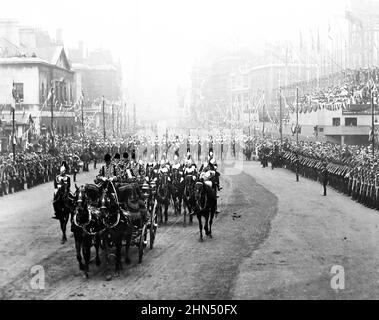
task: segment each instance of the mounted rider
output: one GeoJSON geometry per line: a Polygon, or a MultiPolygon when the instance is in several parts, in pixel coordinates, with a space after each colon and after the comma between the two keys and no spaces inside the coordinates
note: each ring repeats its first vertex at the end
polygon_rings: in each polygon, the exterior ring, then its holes
{"type": "Polygon", "coordinates": [[[55,177],[54,182],[54,198],[53,202],[54,212],[54,216],[51,217],[54,219],[58,219],[57,214],[58,209],[57,204],[60,199],[57,198],[58,193],[58,189],[64,187],[65,189],[65,193],[63,196],[63,200],[66,200],[69,194],[70,190],[71,182],[70,177],[71,176],[67,175],[68,167],[67,163],[64,160],[60,168],[60,174],[55,177]]]}
{"type": "MultiPolygon", "coordinates": [[[[213,149],[209,149],[208,161],[204,163],[200,169],[200,179],[202,179],[206,185],[210,186],[213,189],[217,199],[217,191],[221,191],[222,189],[219,184],[219,180],[220,174],[218,171],[218,167],[216,162],[214,158],[213,149]]],[[[216,214],[220,213],[217,209],[217,200],[216,201],[216,214]]]]}

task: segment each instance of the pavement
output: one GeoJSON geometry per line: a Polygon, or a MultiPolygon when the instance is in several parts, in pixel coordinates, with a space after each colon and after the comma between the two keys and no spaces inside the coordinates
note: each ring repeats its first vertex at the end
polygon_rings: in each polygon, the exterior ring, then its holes
{"type": "Polygon", "coordinates": [[[278,199],[278,213],[272,221],[270,235],[263,245],[241,264],[233,298],[238,299],[377,299],[379,295],[379,252],[376,247],[379,242],[379,212],[365,207],[329,188],[327,196],[323,197],[321,184],[302,178],[297,183],[293,173],[285,169],[264,169],[256,162],[244,164],[244,172],[253,177],[258,184],[276,195],[278,199]],[[345,278],[345,290],[331,289],[332,267],[338,265],[343,267],[345,278]]]}
{"type": "MultiPolygon", "coordinates": [[[[103,263],[100,267],[90,264],[90,279],[84,279],[76,260],[73,239],[69,237],[67,244],[60,245],[61,235],[58,222],[50,218],[52,214],[52,183],[0,198],[0,299],[217,299],[377,299],[379,283],[377,251],[379,215],[377,211],[366,208],[343,195],[329,189],[327,198],[322,196],[322,186],[316,182],[303,179],[296,183],[294,173],[284,169],[261,168],[257,162],[243,162],[242,172],[230,170],[222,175],[221,182],[224,187],[220,194],[219,207],[221,213],[213,223],[213,238],[200,243],[198,226],[196,217],[192,226],[183,227],[183,216],[175,216],[170,207],[169,223],[158,228],[154,250],[146,249],[141,265],[137,261],[137,248],[131,248],[131,265],[123,265],[121,276],[109,282],[105,281],[103,263]],[[35,290],[30,287],[31,267],[39,265],[45,269],[46,285],[45,290],[35,290]],[[345,273],[345,290],[331,289],[331,268],[336,265],[343,266],[345,273]]],[[[78,185],[92,181],[97,172],[93,171],[78,176],[78,185]]]]}

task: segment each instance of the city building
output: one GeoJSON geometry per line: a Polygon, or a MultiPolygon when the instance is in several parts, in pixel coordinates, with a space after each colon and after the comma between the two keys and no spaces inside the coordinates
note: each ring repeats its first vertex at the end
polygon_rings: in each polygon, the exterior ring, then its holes
{"type": "Polygon", "coordinates": [[[75,74],[68,60],[64,47],[51,40],[47,33],[35,28],[20,27],[12,20],[0,20],[0,87],[1,131],[0,135],[2,151],[9,147],[13,128],[12,110],[15,106],[15,133],[16,141],[19,147],[25,146],[26,141],[32,142],[38,135],[49,135],[53,129],[56,134],[64,135],[73,134],[76,130],[75,115],[72,109],[78,98],[74,92],[75,84],[75,74]],[[17,101],[13,98],[15,94],[17,101]]]}

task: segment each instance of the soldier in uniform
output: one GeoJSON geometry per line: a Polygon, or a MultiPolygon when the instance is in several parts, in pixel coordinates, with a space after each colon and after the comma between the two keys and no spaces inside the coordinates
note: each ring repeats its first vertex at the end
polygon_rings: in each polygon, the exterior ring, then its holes
{"type": "Polygon", "coordinates": [[[323,196],[326,196],[327,194],[328,175],[327,163],[325,162],[323,162],[321,172],[321,179],[323,186],[323,192],[324,190],[323,196]]]}

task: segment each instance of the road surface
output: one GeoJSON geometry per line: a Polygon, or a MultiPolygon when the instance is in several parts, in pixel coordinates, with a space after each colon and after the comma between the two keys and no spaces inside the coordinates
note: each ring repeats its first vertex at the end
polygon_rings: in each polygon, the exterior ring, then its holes
{"type": "MultiPolygon", "coordinates": [[[[52,213],[52,185],[48,184],[0,198],[0,298],[5,299],[297,299],[316,299],[377,298],[378,288],[378,255],[377,251],[379,216],[376,211],[365,208],[342,195],[330,190],[327,197],[321,197],[322,187],[317,183],[302,179],[296,184],[294,175],[285,169],[262,169],[256,162],[244,163],[243,172],[237,175],[222,176],[223,189],[220,194],[219,207],[221,213],[215,221],[213,228],[213,238],[200,243],[196,217],[193,226],[182,227],[182,218],[169,215],[169,224],[158,229],[154,250],[146,249],[142,264],[137,263],[137,248],[131,248],[132,265],[125,265],[120,277],[105,282],[104,265],[97,267],[91,263],[89,280],[83,278],[76,261],[73,237],[65,245],[60,244],[59,222],[50,218],[52,213]],[[330,285],[331,274],[330,270],[333,265],[341,265],[345,268],[346,290],[333,290],[330,285]],[[45,290],[37,290],[30,288],[31,268],[36,265],[44,266],[45,274],[45,290]]],[[[96,172],[78,175],[78,185],[92,181],[96,172]]]]}

